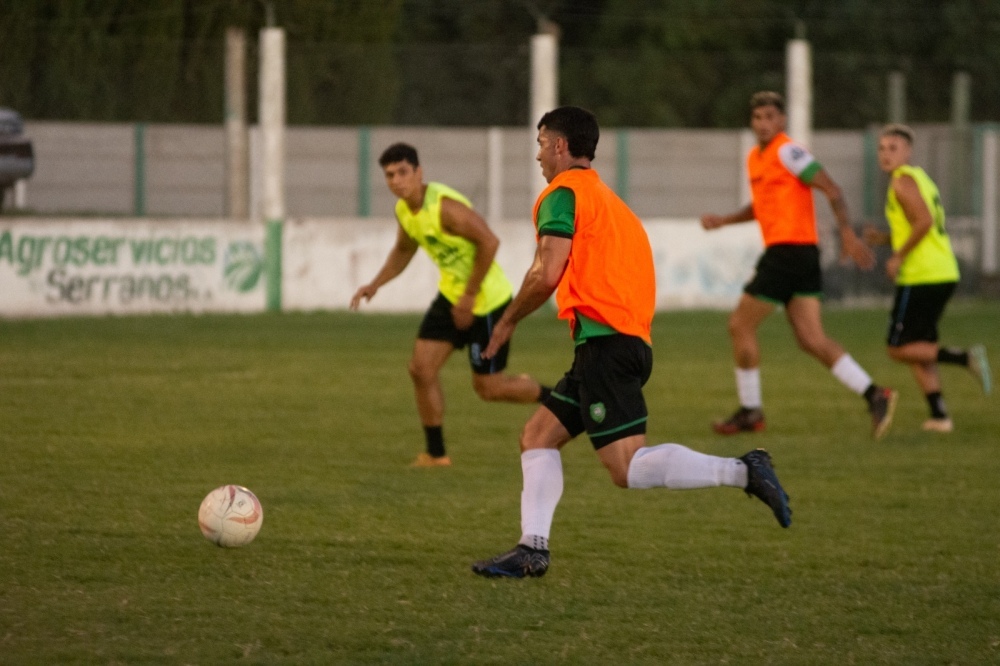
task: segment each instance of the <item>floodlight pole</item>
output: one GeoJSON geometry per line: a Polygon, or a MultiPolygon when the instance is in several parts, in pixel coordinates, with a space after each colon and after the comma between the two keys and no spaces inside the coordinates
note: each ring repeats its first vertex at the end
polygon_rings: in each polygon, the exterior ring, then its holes
{"type": "Polygon", "coordinates": [[[226,215],[231,218],[244,220],[249,218],[249,180],[248,176],[249,162],[249,150],[246,111],[246,62],[245,33],[241,28],[228,28],[226,32],[225,93],[226,186],[227,184],[226,215]]]}
{"type": "Polygon", "coordinates": [[[539,18],[539,32],[531,38],[531,99],[529,123],[529,136],[532,160],[530,166],[531,179],[530,183],[531,203],[546,188],[546,183],[534,158],[536,153],[537,123],[543,114],[557,107],[558,91],[558,25],[543,18],[539,18]]]}
{"type": "Polygon", "coordinates": [[[261,205],[263,220],[266,226],[265,247],[265,262],[267,279],[266,306],[268,310],[281,311],[281,246],[283,223],[285,215],[284,182],[285,73],[285,34],[282,28],[266,27],[260,32],[260,82],[259,119],[261,131],[263,181],[261,191],[261,205]]]}
{"type": "Polygon", "coordinates": [[[805,38],[805,27],[801,21],[796,24],[796,38],[789,41],[786,48],[786,93],[788,112],[788,133],[791,138],[806,147],[810,146],[811,142],[813,105],[812,100],[812,69],[810,44],[805,38]]]}
{"type": "Polygon", "coordinates": [[[982,273],[995,281],[1000,275],[1000,266],[998,266],[998,236],[1000,236],[1000,220],[998,214],[998,191],[997,183],[1000,176],[1000,159],[997,154],[1000,150],[1000,127],[990,127],[983,133],[982,198],[982,273]]]}
{"type": "Polygon", "coordinates": [[[900,71],[893,71],[888,74],[888,122],[893,123],[906,123],[906,75],[900,71]]]}

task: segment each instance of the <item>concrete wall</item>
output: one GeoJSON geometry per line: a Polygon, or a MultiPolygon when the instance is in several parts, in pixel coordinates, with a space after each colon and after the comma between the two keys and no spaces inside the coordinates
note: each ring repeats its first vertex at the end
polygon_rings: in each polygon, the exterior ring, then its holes
{"type": "MultiPolygon", "coordinates": [[[[142,169],[137,169],[137,125],[131,124],[28,122],[24,129],[35,145],[36,171],[27,184],[27,209],[41,215],[143,215],[155,217],[222,217],[225,209],[224,134],[223,126],[141,125],[142,169]]],[[[481,213],[488,214],[488,128],[375,127],[370,129],[366,163],[361,165],[364,133],[357,127],[288,127],[286,141],[286,211],[288,218],[348,218],[358,216],[367,183],[369,217],[392,217],[394,200],[384,184],[377,158],[389,144],[402,140],[417,146],[427,179],[445,182],[468,195],[481,213]]],[[[606,182],[620,190],[618,155],[627,155],[625,199],[642,218],[695,218],[705,212],[730,212],[749,201],[744,162],[753,139],[748,130],[670,130],[605,128],[594,165],[606,182]]],[[[971,211],[980,187],[975,150],[957,150],[968,142],[957,143],[948,126],[920,126],[913,161],[924,166],[940,186],[949,218],[949,230],[961,258],[968,266],[979,267],[977,244],[982,244],[978,214],[971,211]],[[955,156],[967,160],[956,167],[955,156]]],[[[879,223],[886,179],[870,162],[873,148],[872,135],[856,130],[826,130],[813,133],[812,151],[843,190],[854,223],[870,220],[879,223]]],[[[528,219],[534,201],[535,131],[524,128],[501,128],[501,220],[528,219]]],[[[834,264],[838,248],[830,205],[820,196],[816,197],[824,265],[834,264]]],[[[251,219],[256,219],[258,184],[254,181],[261,171],[257,130],[251,129],[251,219]]]]}
{"type": "MultiPolygon", "coordinates": [[[[427,179],[444,182],[467,194],[481,212],[486,209],[488,149],[486,129],[394,127],[372,128],[367,170],[359,175],[359,129],[331,127],[290,127],[287,131],[286,185],[287,212],[290,217],[349,216],[357,215],[360,179],[364,175],[371,186],[371,216],[391,216],[394,202],[384,183],[377,159],[383,148],[402,140],[417,146],[427,179]]],[[[631,130],[626,133],[629,159],[627,200],[641,217],[691,217],[707,211],[727,211],[744,202],[742,130],[631,130]]],[[[135,213],[136,125],[28,122],[25,130],[35,144],[37,170],[28,183],[28,209],[45,214],[105,213],[122,215],[135,213]]],[[[222,126],[145,125],[143,135],[145,158],[145,214],[153,216],[222,216],[225,207],[224,134],[222,126]]],[[[536,168],[534,133],[526,128],[502,128],[502,218],[511,219],[527,217],[535,200],[530,180],[536,168]]],[[[861,205],[860,164],[863,158],[863,140],[861,132],[819,132],[815,134],[816,153],[846,189],[852,209],[861,205]]],[[[607,183],[618,187],[618,136],[613,128],[604,130],[595,165],[607,183]]],[[[251,165],[260,161],[252,154],[251,165]]]]}

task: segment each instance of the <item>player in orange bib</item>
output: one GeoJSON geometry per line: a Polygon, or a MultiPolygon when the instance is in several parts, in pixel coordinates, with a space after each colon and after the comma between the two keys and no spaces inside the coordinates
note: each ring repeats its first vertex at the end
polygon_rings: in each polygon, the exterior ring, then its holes
{"type": "Polygon", "coordinates": [[[701,218],[702,227],[709,230],[757,219],[766,248],[728,324],[734,352],[739,408],[730,418],[712,423],[716,433],[727,434],[762,431],[766,425],[762,408],[758,327],[778,306],[782,304],[800,347],[825,365],[840,382],[865,399],[871,416],[873,437],[881,438],[890,426],[897,397],[896,391],[876,385],[865,370],[837,342],[826,335],[821,320],[822,277],[819,260],[818,238],[812,189],[818,189],[826,196],[834,213],[840,235],[842,255],[851,258],[866,271],[875,265],[874,253],[855,235],[839,187],[806,149],[785,135],[786,117],[783,97],[773,92],[759,92],[751,97],[751,128],[758,142],[747,158],[753,202],[729,215],[704,214],[701,218]]]}
{"type": "Polygon", "coordinates": [[[560,449],[585,431],[616,486],[632,489],[666,488],[685,489],[725,486],[740,488],[767,504],[783,528],[792,521],[788,498],[774,473],[768,453],[759,448],[737,459],[706,455],[675,443],[646,446],[647,410],[642,390],[652,371],[651,325],[655,308],[655,277],[652,250],[642,222],[591,168],[599,136],[597,120],[589,111],[576,107],[561,107],[545,114],[538,123],[538,160],[548,184],[534,207],[537,246],[535,258],[516,296],[495,325],[484,356],[490,359],[510,340],[519,321],[545,303],[555,291],[559,317],[568,321],[575,345],[573,365],[525,424],[520,438],[523,491],[521,495],[521,537],[514,549],[473,564],[473,572],[484,577],[539,577],[549,569],[549,533],[563,487],[560,449]]]}

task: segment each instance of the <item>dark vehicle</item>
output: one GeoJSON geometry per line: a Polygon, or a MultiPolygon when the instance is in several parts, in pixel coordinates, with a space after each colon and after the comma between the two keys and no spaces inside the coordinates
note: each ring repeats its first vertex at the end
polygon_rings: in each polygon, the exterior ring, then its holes
{"type": "Polygon", "coordinates": [[[32,142],[23,134],[23,122],[21,116],[16,112],[10,109],[0,107],[0,211],[2,211],[4,195],[7,189],[11,188],[17,180],[29,177],[34,172],[34,156],[32,142]]]}

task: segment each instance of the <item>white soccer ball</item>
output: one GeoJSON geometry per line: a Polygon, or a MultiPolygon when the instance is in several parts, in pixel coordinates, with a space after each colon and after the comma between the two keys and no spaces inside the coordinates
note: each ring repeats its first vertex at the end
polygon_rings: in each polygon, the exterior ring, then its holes
{"type": "Polygon", "coordinates": [[[250,543],[257,535],[261,527],[263,519],[263,508],[257,497],[247,488],[236,485],[225,485],[211,491],[204,499],[199,509],[199,525],[202,532],[209,541],[221,547],[239,547],[250,543]]]}

